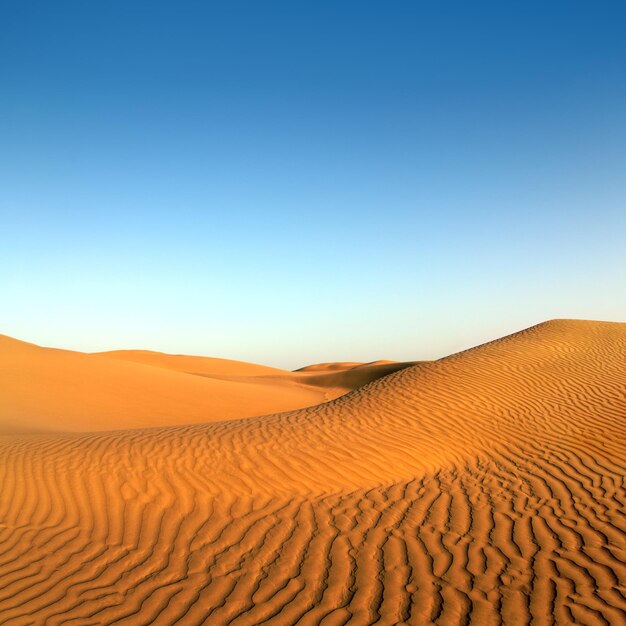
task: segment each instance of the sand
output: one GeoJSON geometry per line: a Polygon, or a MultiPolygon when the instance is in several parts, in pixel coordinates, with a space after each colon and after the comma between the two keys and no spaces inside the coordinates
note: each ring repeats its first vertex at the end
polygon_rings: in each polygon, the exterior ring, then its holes
{"type": "Polygon", "coordinates": [[[0,432],[31,431],[91,431],[179,425],[262,415],[315,405],[337,397],[387,373],[414,364],[381,362],[368,364],[349,364],[312,366],[315,371],[292,372],[250,363],[222,359],[165,354],[147,351],[119,351],[91,354],[42,347],[0,335],[0,432]]]}
{"type": "Polygon", "coordinates": [[[0,445],[0,624],[450,624],[626,624],[626,482],[626,324],[555,320],[441,360],[404,367],[321,404],[258,417],[236,415],[236,402],[216,385],[210,402],[200,404],[197,385],[239,384],[245,404],[257,402],[245,379],[267,378],[258,390],[330,389],[309,377],[352,376],[369,368],[359,364],[321,365],[291,373],[251,369],[145,353],[88,355],[43,349],[6,339],[0,349],[11,354],[0,362],[3,435],[0,445]],[[76,402],[89,413],[82,425],[76,402]],[[218,421],[219,410],[234,407],[218,421]],[[112,430],[98,432],[110,420],[112,430]]]}

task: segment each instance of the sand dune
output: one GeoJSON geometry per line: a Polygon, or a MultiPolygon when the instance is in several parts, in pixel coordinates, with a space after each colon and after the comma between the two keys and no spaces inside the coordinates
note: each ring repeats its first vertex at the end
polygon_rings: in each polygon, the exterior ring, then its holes
{"type": "MultiPolygon", "coordinates": [[[[359,388],[377,379],[403,369],[419,365],[426,365],[426,361],[397,362],[389,361],[376,361],[369,363],[330,363],[311,365],[291,373],[299,381],[306,384],[346,392],[359,388]]],[[[337,392],[336,397],[343,394],[337,392]]]]}
{"type": "MultiPolygon", "coordinates": [[[[316,403],[335,398],[381,377],[408,367],[428,363],[423,361],[400,362],[381,360],[367,363],[349,362],[338,362],[314,364],[293,371],[288,371],[261,365],[222,359],[166,354],[149,351],[137,351],[127,350],[98,353],[102,355],[124,360],[156,366],[191,374],[244,383],[311,387],[310,391],[319,390],[323,395],[316,403]]],[[[302,408],[311,404],[307,396],[302,408]]]]}
{"type": "Polygon", "coordinates": [[[206,376],[263,376],[275,374],[286,374],[285,370],[257,364],[231,360],[198,356],[176,355],[144,350],[118,350],[113,351],[93,353],[112,358],[165,368],[185,373],[206,376]]]}
{"type": "Polygon", "coordinates": [[[340,375],[342,371],[315,375],[299,372],[294,373],[265,366],[222,359],[165,354],[147,351],[120,351],[92,354],[45,348],[0,335],[0,429],[83,431],[105,430],[185,424],[254,416],[310,406],[332,399],[406,364],[373,364],[340,375]]]}
{"type": "MultiPolygon", "coordinates": [[[[437,361],[401,368],[331,401],[285,413],[180,426],[174,418],[168,426],[88,433],[4,434],[0,446],[0,624],[479,624],[626,624],[626,324],[558,320],[437,361]]],[[[22,370],[3,360],[2,370],[23,394],[28,367],[33,366],[39,394],[68,383],[64,375],[98,364],[92,376],[106,382],[96,401],[104,401],[112,389],[123,393],[119,367],[147,394],[149,376],[157,372],[164,385],[174,377],[224,382],[187,373],[190,362],[171,360],[167,366],[102,355],[54,354],[54,377],[43,348],[7,342],[22,361],[22,370]]],[[[343,375],[365,365],[307,367],[293,376],[343,375]]],[[[57,424],[70,419],[56,413],[34,418],[19,395],[20,419],[44,428],[44,416],[57,424]]],[[[71,392],[63,386],[63,400],[55,410],[71,407],[71,392]]],[[[3,402],[17,402],[12,386],[1,390],[3,402]]],[[[128,423],[140,424],[147,414],[138,419],[127,405],[128,423]]],[[[10,425],[11,407],[3,411],[4,425],[10,425]]],[[[290,374],[267,372],[269,381],[290,374]]],[[[172,407],[188,390],[172,398],[172,407]]]]}

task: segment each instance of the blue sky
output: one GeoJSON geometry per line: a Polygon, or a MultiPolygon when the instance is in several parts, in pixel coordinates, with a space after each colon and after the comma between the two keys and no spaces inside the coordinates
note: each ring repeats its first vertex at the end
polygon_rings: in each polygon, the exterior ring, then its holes
{"type": "Polygon", "coordinates": [[[314,361],[435,358],[549,318],[572,317],[626,321],[626,8],[619,2],[238,2],[15,2],[0,4],[0,332],[37,343],[83,350],[137,347],[251,360],[291,368],[314,361]]]}

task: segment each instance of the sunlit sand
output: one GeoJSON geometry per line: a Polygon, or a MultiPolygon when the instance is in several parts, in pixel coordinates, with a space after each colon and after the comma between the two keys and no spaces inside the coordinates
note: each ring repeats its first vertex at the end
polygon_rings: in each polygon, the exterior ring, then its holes
{"type": "Polygon", "coordinates": [[[471,624],[625,624],[626,606],[626,487],[626,324],[556,320],[434,362],[317,365],[292,372],[247,363],[137,351],[90,354],[43,348],[8,338],[0,338],[0,623],[5,624],[471,624]]]}

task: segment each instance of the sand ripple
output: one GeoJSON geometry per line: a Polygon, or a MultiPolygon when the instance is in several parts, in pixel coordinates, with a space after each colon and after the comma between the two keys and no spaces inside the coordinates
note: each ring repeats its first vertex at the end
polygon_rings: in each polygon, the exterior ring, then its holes
{"type": "Polygon", "coordinates": [[[197,425],[80,434],[6,435],[0,447],[0,624],[92,625],[107,624],[477,624],[626,624],[626,324],[554,321],[427,365],[401,370],[326,404],[281,414],[197,425]]]}

